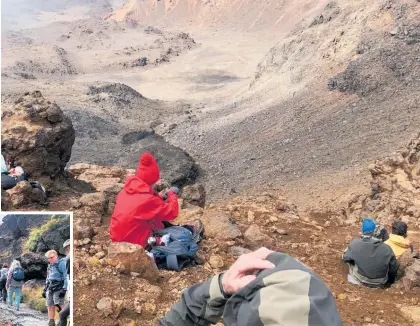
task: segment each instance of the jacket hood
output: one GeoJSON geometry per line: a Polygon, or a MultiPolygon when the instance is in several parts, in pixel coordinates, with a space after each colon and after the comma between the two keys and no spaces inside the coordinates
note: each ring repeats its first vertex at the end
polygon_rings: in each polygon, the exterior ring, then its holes
{"type": "Polygon", "coordinates": [[[410,240],[401,236],[393,234],[390,234],[390,241],[394,243],[396,245],[403,248],[409,248],[410,246],[410,240]]]}
{"type": "Polygon", "coordinates": [[[125,184],[123,188],[125,192],[129,194],[140,193],[151,193],[151,189],[149,185],[137,176],[131,176],[129,177],[128,177],[125,184]]]}
{"type": "Polygon", "coordinates": [[[136,172],[136,176],[144,181],[147,185],[152,185],[158,181],[160,177],[160,173],[159,168],[155,159],[150,153],[146,152],[140,157],[140,161],[137,168],[136,172]]]}

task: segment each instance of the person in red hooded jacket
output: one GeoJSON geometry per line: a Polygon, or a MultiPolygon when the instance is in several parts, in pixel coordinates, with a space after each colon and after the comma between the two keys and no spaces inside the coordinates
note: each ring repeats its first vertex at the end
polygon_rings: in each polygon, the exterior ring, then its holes
{"type": "Polygon", "coordinates": [[[166,202],[154,191],[152,186],[159,180],[160,175],[158,166],[154,158],[151,154],[146,152],[141,157],[135,176],[128,177],[123,188],[117,196],[116,203],[111,219],[109,231],[112,242],[126,242],[138,244],[145,248],[147,244],[147,239],[153,235],[153,231],[159,230],[164,228],[162,221],[172,221],[177,217],[179,209],[177,194],[171,189],[167,194],[166,202]]]}

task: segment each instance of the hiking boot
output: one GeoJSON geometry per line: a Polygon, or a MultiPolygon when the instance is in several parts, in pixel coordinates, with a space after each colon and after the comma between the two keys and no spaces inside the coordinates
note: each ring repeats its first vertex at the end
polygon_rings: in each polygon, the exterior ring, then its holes
{"type": "Polygon", "coordinates": [[[59,326],[67,326],[67,321],[65,320],[60,320],[58,324],[56,325],[59,326]]]}
{"type": "Polygon", "coordinates": [[[48,325],[49,326],[56,326],[55,321],[54,319],[50,319],[48,325]]]}
{"type": "Polygon", "coordinates": [[[202,221],[198,219],[193,222],[194,231],[192,236],[193,240],[197,243],[201,241],[203,239],[204,229],[204,225],[202,221]]]}

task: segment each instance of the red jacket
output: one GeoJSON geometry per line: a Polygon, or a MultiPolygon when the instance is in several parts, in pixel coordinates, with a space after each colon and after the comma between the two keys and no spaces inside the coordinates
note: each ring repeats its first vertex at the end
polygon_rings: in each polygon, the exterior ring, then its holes
{"type": "Polygon", "coordinates": [[[159,230],[164,228],[162,221],[170,221],[176,218],[179,210],[177,196],[173,191],[168,192],[167,200],[163,201],[160,197],[155,195],[151,187],[137,176],[129,176],[122,190],[117,196],[115,207],[111,219],[109,232],[112,242],[127,242],[137,244],[146,247],[148,237],[153,236],[153,230],[159,230]]]}

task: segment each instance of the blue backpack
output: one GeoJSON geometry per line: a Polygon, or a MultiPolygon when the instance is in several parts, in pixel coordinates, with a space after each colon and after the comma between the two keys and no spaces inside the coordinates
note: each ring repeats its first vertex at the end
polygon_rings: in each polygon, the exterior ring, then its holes
{"type": "Polygon", "coordinates": [[[156,263],[159,268],[165,268],[171,270],[180,271],[185,266],[195,260],[195,256],[199,248],[198,242],[200,241],[200,238],[194,237],[192,232],[187,228],[180,226],[172,226],[156,232],[155,235],[160,236],[168,234],[170,235],[170,242],[165,246],[153,246],[150,252],[153,253],[156,263]]]}
{"type": "Polygon", "coordinates": [[[18,281],[23,281],[25,279],[24,270],[22,268],[18,267],[16,267],[13,271],[12,276],[13,280],[18,281]]]}

